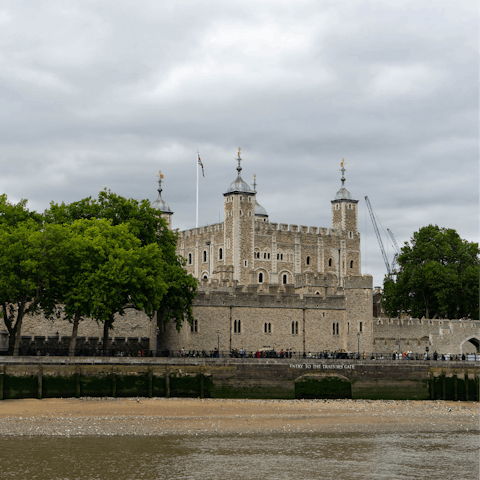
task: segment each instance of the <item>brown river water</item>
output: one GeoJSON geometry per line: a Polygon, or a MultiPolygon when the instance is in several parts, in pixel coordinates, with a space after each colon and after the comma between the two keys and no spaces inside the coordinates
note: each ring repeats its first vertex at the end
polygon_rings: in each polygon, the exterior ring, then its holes
{"type": "Polygon", "coordinates": [[[308,433],[173,435],[137,436],[93,436],[71,437],[31,436],[0,436],[0,474],[2,479],[113,479],[286,479],[290,480],[319,479],[353,480],[358,479],[443,479],[466,480],[479,478],[479,439],[477,431],[405,433],[308,433]]]}

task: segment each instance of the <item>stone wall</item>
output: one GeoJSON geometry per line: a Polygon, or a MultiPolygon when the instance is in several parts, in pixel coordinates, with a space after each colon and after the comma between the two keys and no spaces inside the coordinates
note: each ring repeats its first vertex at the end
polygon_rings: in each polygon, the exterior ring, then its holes
{"type": "Polygon", "coordinates": [[[480,340],[480,320],[416,319],[404,319],[374,318],[373,323],[373,348],[375,352],[387,353],[409,350],[415,353],[424,353],[429,346],[430,352],[447,353],[457,354],[478,352],[480,340]]]}

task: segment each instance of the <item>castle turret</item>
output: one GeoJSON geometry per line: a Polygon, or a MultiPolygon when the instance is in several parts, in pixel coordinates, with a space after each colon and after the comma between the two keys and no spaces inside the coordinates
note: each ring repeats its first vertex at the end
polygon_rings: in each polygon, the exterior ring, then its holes
{"type": "Polygon", "coordinates": [[[174,212],[170,209],[169,205],[165,202],[163,200],[161,196],[163,175],[159,170],[158,191],[158,196],[156,200],[152,202],[151,207],[156,209],[161,212],[161,216],[166,222],[169,229],[172,229],[172,216],[174,212]]]}
{"type": "Polygon", "coordinates": [[[237,169],[237,177],[224,194],[224,226],[225,265],[233,265],[233,279],[238,281],[242,284],[249,283],[250,279],[248,273],[251,268],[253,260],[253,245],[254,225],[255,193],[241,177],[241,150],[239,147],[237,159],[238,164],[237,169]]]}
{"type": "Polygon", "coordinates": [[[254,175],[254,182],[253,184],[255,197],[255,201],[254,214],[255,218],[261,221],[267,222],[268,220],[268,214],[264,207],[260,205],[257,201],[256,193],[257,195],[256,186],[257,186],[256,179],[256,175],[254,175]]]}
{"type": "Polygon", "coordinates": [[[344,186],[346,180],[343,173],[347,170],[344,167],[345,162],[343,158],[341,164],[342,180],[342,187],[336,194],[335,199],[331,201],[332,205],[332,228],[346,232],[348,238],[353,238],[358,232],[358,200],[354,199],[349,191],[344,186]]]}

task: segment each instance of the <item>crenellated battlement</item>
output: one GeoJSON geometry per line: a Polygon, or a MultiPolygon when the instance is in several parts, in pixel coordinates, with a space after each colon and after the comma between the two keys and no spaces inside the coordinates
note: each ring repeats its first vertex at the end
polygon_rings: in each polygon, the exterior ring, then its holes
{"type": "MultiPolygon", "coordinates": [[[[255,218],[255,231],[274,232],[281,232],[287,234],[297,234],[309,236],[309,235],[316,236],[340,236],[345,234],[346,232],[337,229],[331,228],[311,226],[281,223],[271,222],[266,222],[259,218],[255,218]]],[[[360,233],[354,233],[352,238],[360,238],[360,233]]]]}
{"type": "Polygon", "coordinates": [[[179,239],[184,239],[192,237],[201,236],[205,234],[209,234],[222,231],[224,230],[224,223],[222,222],[220,223],[214,224],[196,228],[191,229],[182,231],[179,231],[179,239]]]}

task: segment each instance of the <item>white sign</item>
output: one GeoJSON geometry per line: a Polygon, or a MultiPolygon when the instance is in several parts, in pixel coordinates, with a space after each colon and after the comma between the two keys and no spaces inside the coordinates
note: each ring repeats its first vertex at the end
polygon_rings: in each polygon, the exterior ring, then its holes
{"type": "Polygon", "coordinates": [[[346,369],[344,370],[350,369],[350,370],[355,368],[355,365],[351,364],[290,364],[289,367],[295,369],[313,370],[324,369],[332,370],[341,369],[346,369]]]}

